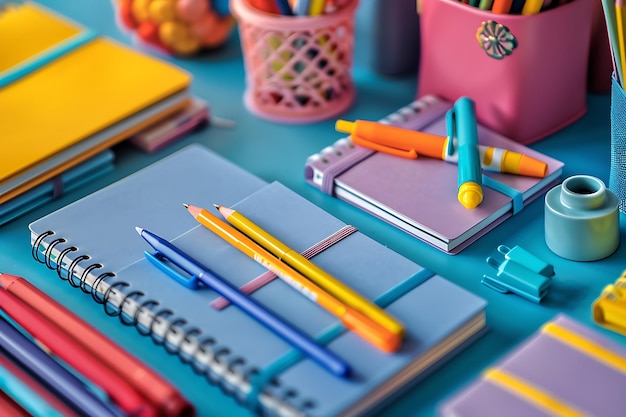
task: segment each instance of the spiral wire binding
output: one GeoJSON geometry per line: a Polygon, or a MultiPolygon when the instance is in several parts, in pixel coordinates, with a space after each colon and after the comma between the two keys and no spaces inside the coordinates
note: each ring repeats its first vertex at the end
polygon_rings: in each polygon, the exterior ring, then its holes
{"type": "MultiPolygon", "coordinates": [[[[212,336],[201,339],[202,331],[196,327],[182,330],[188,323],[186,319],[174,317],[176,312],[167,308],[156,309],[161,305],[157,300],[142,300],[145,295],[144,291],[134,290],[124,293],[121,289],[131,287],[130,283],[120,280],[113,280],[117,274],[110,272],[101,272],[90,285],[86,279],[96,270],[104,267],[100,263],[92,263],[83,267],[83,271],[79,275],[78,266],[91,258],[88,254],[78,254],[79,249],[75,246],[69,246],[59,250],[56,260],[54,251],[57,246],[67,242],[66,238],[54,238],[45,245],[46,238],[56,234],[51,230],[37,236],[32,245],[31,254],[36,261],[55,271],[61,280],[66,281],[74,288],[79,288],[86,294],[90,294],[95,301],[103,306],[106,315],[118,318],[123,325],[134,326],[142,336],[149,336],[154,344],[163,346],[167,353],[178,356],[182,363],[189,364],[194,372],[205,377],[208,381],[233,398],[241,405],[250,408],[250,404],[245,401],[246,394],[250,389],[250,380],[259,373],[259,369],[253,366],[248,366],[245,358],[234,355],[228,347],[220,346],[212,336]],[[67,268],[62,267],[70,253],[77,253],[76,257],[70,260],[67,268]],[[145,312],[151,315],[147,324],[141,322],[141,317],[145,312]],[[157,326],[168,323],[161,335],[157,330],[157,326]],[[134,304],[136,310],[131,314],[123,310],[126,305],[130,310],[134,304]],[[102,295],[98,290],[102,283],[108,287],[102,295]],[[118,304],[112,301],[116,295],[123,295],[118,304]],[[190,346],[194,350],[186,351],[184,346],[190,346]],[[39,256],[42,251],[44,257],[39,256]]],[[[282,387],[280,381],[272,379],[264,391],[260,393],[258,403],[263,404],[263,409],[253,410],[261,415],[300,416],[305,415],[304,410],[313,408],[315,404],[312,400],[302,399],[300,405],[295,404],[300,400],[298,392],[292,389],[282,387]]]]}

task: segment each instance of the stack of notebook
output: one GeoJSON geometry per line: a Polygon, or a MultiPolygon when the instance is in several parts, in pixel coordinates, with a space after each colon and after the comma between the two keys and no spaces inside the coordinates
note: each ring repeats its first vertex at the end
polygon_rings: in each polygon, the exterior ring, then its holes
{"type": "Polygon", "coordinates": [[[0,16],[0,38],[3,44],[0,56],[0,114],[2,118],[2,152],[0,156],[0,205],[56,177],[155,122],[185,107],[190,101],[188,90],[191,78],[186,72],[177,67],[119,44],[46,9],[33,3],[26,3],[22,6],[7,8],[0,16]]]}

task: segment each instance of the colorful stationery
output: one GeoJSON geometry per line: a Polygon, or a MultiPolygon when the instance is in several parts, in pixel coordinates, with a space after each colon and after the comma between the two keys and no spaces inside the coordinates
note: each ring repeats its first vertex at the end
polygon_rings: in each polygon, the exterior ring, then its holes
{"type": "MultiPolygon", "coordinates": [[[[241,291],[222,277],[190,256],[175,245],[148,230],[136,227],[138,234],[157,252],[153,259],[160,269],[165,271],[162,265],[167,262],[171,262],[188,274],[191,280],[197,280],[224,297],[243,311],[326,369],[337,376],[344,377],[348,376],[351,371],[349,365],[339,357],[287,322],[241,291]]],[[[198,284],[194,283],[194,290],[198,284]]]]}
{"type": "Polygon", "coordinates": [[[64,401],[82,414],[95,417],[123,417],[122,413],[106,401],[99,397],[75,375],[32,341],[4,319],[0,317],[0,347],[3,353],[32,374],[40,378],[45,386],[64,401]]]}
{"type": "Polygon", "coordinates": [[[3,151],[0,155],[0,204],[9,200],[46,181],[141,130],[150,124],[184,107],[189,100],[187,90],[191,77],[182,69],[117,43],[40,6],[30,2],[18,7],[9,9],[0,15],[0,38],[7,40],[0,61],[0,113],[3,117],[3,151]]]}
{"type": "MultiPolygon", "coordinates": [[[[311,184],[326,193],[346,201],[448,253],[457,253],[541,195],[560,179],[563,163],[492,131],[478,124],[478,140],[480,145],[505,149],[529,156],[548,164],[547,174],[542,178],[483,171],[483,202],[473,210],[467,210],[457,202],[457,166],[437,159],[425,157],[414,160],[395,156],[356,145],[347,138],[340,139],[332,145],[309,157],[305,165],[305,179],[311,184]]],[[[381,120],[382,123],[443,136],[447,134],[445,115],[451,108],[452,104],[434,96],[425,96],[381,120]]]]}
{"type": "MultiPolygon", "coordinates": [[[[453,142],[449,136],[436,135],[372,121],[358,120],[351,122],[339,119],[334,127],[337,131],[350,134],[350,140],[354,143],[380,152],[411,159],[416,159],[420,156],[424,156],[441,159],[451,163],[458,163],[458,155],[453,142]]],[[[547,173],[547,163],[522,154],[499,148],[478,145],[480,157],[481,168],[490,171],[529,176],[544,177],[547,173]]]]}
{"type": "MultiPolygon", "coordinates": [[[[39,314],[18,298],[2,288],[0,292],[0,304],[4,313],[14,321],[35,340],[46,347],[47,351],[59,358],[76,372],[89,381],[100,388],[117,407],[127,414],[148,417],[156,416],[155,411],[127,380],[87,351],[69,335],[58,328],[45,317],[39,314]]],[[[82,408],[83,414],[89,415],[95,411],[92,405],[88,406],[84,397],[72,398],[68,394],[77,395],[78,388],[86,389],[78,379],[72,381],[56,372],[45,368],[42,364],[38,366],[30,366],[31,371],[45,379],[50,389],[58,388],[64,390],[69,389],[73,392],[62,394],[59,390],[58,395],[63,395],[66,401],[80,401],[82,408]]],[[[20,362],[24,360],[35,361],[35,356],[26,354],[20,362]]],[[[25,350],[23,346],[19,350],[24,356],[25,350]]],[[[13,352],[8,352],[13,356],[13,352]]]]}
{"type": "Polygon", "coordinates": [[[435,364],[441,364],[485,331],[485,301],[353,229],[311,259],[315,263],[404,323],[406,335],[400,350],[393,354],[380,351],[343,326],[338,319],[314,303],[304,302],[301,295],[282,280],[273,280],[249,295],[347,361],[353,370],[351,378],[336,377],[233,305],[219,310],[210,306],[220,295],[207,286],[184,286],[179,275],[158,273],[151,261],[145,258],[146,243],[136,235],[136,225],[153,231],[239,288],[266,273],[266,269],[197,221],[181,206],[184,202],[210,208],[215,201],[246,214],[249,219],[298,252],[320,243],[346,229],[347,225],[276,181],[269,184],[202,146],[193,144],[125,178],[30,224],[33,255],[64,277],[71,275],[70,283],[88,292],[97,301],[105,304],[105,311],[132,325],[186,362],[248,407],[266,414],[326,416],[359,415],[372,410],[399,394],[402,388],[426,376],[435,364]],[[275,207],[281,207],[280,219],[275,216],[275,207]]]}
{"type": "Polygon", "coordinates": [[[483,192],[481,168],[481,158],[478,151],[478,140],[477,123],[475,115],[474,104],[468,97],[461,97],[453,104],[453,108],[446,114],[448,135],[450,139],[448,143],[456,143],[458,155],[458,192],[457,197],[459,202],[467,209],[473,209],[479,205],[483,199],[483,192]]]}
{"type": "Polygon", "coordinates": [[[485,370],[480,378],[442,404],[439,415],[443,417],[494,417],[498,416],[518,417],[561,416],[591,416],[618,417],[624,414],[623,395],[626,390],[626,350],[597,331],[565,315],[561,314],[550,321],[497,364],[485,370]]]}
{"type": "Polygon", "coordinates": [[[179,417],[193,414],[193,407],[181,394],[177,389],[157,373],[107,337],[61,305],[23,278],[0,272],[0,294],[9,301],[7,309],[12,306],[19,310],[15,310],[16,315],[21,317],[19,311],[29,310],[28,315],[36,314],[47,319],[42,327],[56,327],[62,331],[61,339],[71,338],[70,342],[79,345],[87,355],[92,356],[94,361],[102,363],[117,373],[150,403],[157,409],[160,417],[179,417]]]}
{"type": "Polygon", "coordinates": [[[95,179],[112,171],[114,166],[114,153],[110,150],[105,150],[98,154],[43,183],[32,188],[4,203],[0,204],[0,226],[9,222],[28,212],[44,205],[60,196],[79,188],[95,179]]]}
{"type": "Polygon", "coordinates": [[[400,346],[404,332],[402,326],[387,314],[377,315],[376,318],[384,320],[385,326],[353,307],[344,302],[345,298],[339,298],[334,294],[328,293],[329,287],[324,283],[308,278],[259,245],[253,240],[206,210],[193,206],[187,206],[189,213],[199,222],[258,263],[281,278],[304,296],[338,318],[345,327],[382,350],[389,352],[396,351],[400,346]]]}
{"type": "Polygon", "coordinates": [[[219,212],[231,225],[268,251],[277,258],[303,275],[309,280],[318,285],[345,305],[341,307],[347,311],[354,309],[355,315],[344,321],[347,327],[353,327],[357,333],[363,334],[366,339],[371,340],[384,351],[393,352],[400,348],[404,335],[404,331],[401,324],[379,307],[370,302],[317,265],[264,230],[241,213],[235,210],[221,206],[216,206],[219,212]]]}

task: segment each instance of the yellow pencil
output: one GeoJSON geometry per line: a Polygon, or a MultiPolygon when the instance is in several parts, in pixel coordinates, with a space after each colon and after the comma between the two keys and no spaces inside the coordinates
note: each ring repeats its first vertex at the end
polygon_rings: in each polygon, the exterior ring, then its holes
{"type": "Polygon", "coordinates": [[[322,14],[324,10],[325,4],[325,0],[311,0],[311,2],[309,10],[309,15],[312,16],[318,16],[322,14]]]}
{"type": "Polygon", "coordinates": [[[240,231],[206,210],[195,206],[185,205],[189,213],[200,223],[261,265],[273,272],[279,277],[302,294],[340,319],[343,325],[373,345],[386,352],[394,352],[400,348],[404,333],[400,325],[400,334],[391,332],[373,319],[330,294],[325,290],[273,255],[267,250],[240,231]]]}
{"type": "Polygon", "coordinates": [[[543,0],[526,0],[523,7],[521,14],[524,15],[529,15],[539,13],[543,4],[543,0]]]}
{"type": "MultiPolygon", "coordinates": [[[[616,0],[615,5],[616,22],[617,30],[618,43],[620,58],[620,62],[615,64],[620,66],[620,70],[619,73],[623,75],[626,70],[626,34],[624,25],[626,24],[626,7],[624,7],[624,0],[616,0]]],[[[620,80],[623,87],[625,83],[624,80],[620,80]]]]}
{"type": "Polygon", "coordinates": [[[404,330],[401,324],[382,309],[362,296],[321,268],[264,230],[242,214],[232,209],[216,205],[220,213],[231,225],[283,262],[309,279],[342,302],[366,315],[400,339],[404,336],[404,330]]]}

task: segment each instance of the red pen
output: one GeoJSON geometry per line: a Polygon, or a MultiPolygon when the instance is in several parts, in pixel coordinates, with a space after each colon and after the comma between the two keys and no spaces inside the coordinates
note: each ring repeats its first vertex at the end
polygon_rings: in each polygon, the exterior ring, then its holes
{"type": "MultiPolygon", "coordinates": [[[[31,310],[44,317],[65,335],[70,337],[73,344],[77,343],[89,353],[98,362],[103,364],[129,384],[149,402],[156,411],[156,416],[163,417],[191,417],[195,415],[195,410],[192,404],[186,400],[176,388],[146,365],[97,330],[23,278],[7,274],[0,273],[0,285],[5,288],[0,294],[11,295],[18,299],[31,310]]],[[[4,304],[0,302],[0,306],[4,308],[4,304]]]]}
{"type": "Polygon", "coordinates": [[[274,14],[282,14],[275,0],[248,0],[248,3],[255,8],[261,11],[274,14]]]}
{"type": "Polygon", "coordinates": [[[0,287],[0,308],[28,333],[54,355],[62,360],[90,381],[107,393],[107,394],[119,408],[129,415],[145,417],[152,417],[157,415],[153,407],[123,378],[108,366],[87,352],[72,338],[15,296],[0,287]]]}

